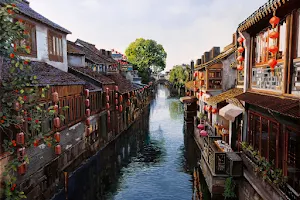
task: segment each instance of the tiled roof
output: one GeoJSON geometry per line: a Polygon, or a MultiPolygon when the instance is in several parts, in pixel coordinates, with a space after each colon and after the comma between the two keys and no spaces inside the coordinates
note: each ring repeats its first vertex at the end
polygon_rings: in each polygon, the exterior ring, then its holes
{"type": "Polygon", "coordinates": [[[197,65],[195,66],[195,70],[198,70],[204,68],[209,67],[217,63],[218,63],[224,59],[225,59],[232,54],[236,52],[237,48],[235,45],[231,45],[233,46],[227,50],[226,50],[222,52],[217,56],[210,61],[200,65],[197,65]]]}
{"type": "Polygon", "coordinates": [[[238,99],[246,102],[246,103],[261,107],[262,108],[267,109],[280,114],[294,118],[296,118],[300,119],[300,99],[297,100],[288,98],[272,96],[269,96],[255,93],[247,92],[245,93],[240,95],[236,97],[238,99]]]}
{"type": "Polygon", "coordinates": [[[76,48],[77,48],[85,54],[85,58],[90,61],[96,64],[105,64],[107,61],[100,57],[91,50],[85,47],[77,45],[76,48]]]}
{"type": "MultiPolygon", "coordinates": [[[[86,82],[71,74],[58,69],[46,63],[40,62],[31,62],[30,65],[32,69],[32,74],[33,74],[37,76],[38,86],[55,85],[84,85],[87,83],[86,82]]],[[[9,80],[9,76],[8,71],[10,66],[10,62],[7,58],[3,63],[3,79],[5,80],[9,80]]]]}
{"type": "Polygon", "coordinates": [[[75,42],[67,41],[67,50],[68,54],[72,54],[85,55],[84,51],[80,49],[82,49],[82,48],[74,43],[75,42]]]}
{"type": "Polygon", "coordinates": [[[70,67],[71,69],[81,73],[81,74],[86,75],[91,77],[102,84],[106,85],[109,84],[114,84],[115,82],[111,79],[105,76],[100,73],[93,71],[91,68],[87,67],[70,67]]]}
{"type": "Polygon", "coordinates": [[[210,105],[215,105],[222,102],[235,97],[243,93],[243,89],[238,88],[234,88],[234,89],[229,90],[218,95],[211,97],[206,100],[206,103],[210,105]]]}
{"type": "MultiPolygon", "coordinates": [[[[17,0],[19,1],[15,1],[20,13],[39,22],[40,22],[49,26],[64,33],[71,34],[71,32],[55,23],[51,21],[35,11],[31,8],[30,8],[29,4],[26,3],[21,1],[22,0],[17,0]]],[[[0,0],[0,4],[4,4],[9,3],[9,0],[0,0]]]]}
{"type": "Polygon", "coordinates": [[[107,62],[113,63],[117,63],[116,62],[112,57],[110,58],[106,56],[102,55],[102,53],[97,49],[95,45],[79,39],[78,39],[75,41],[79,43],[83,46],[91,51],[95,54],[96,54],[107,62]]]}
{"type": "Polygon", "coordinates": [[[254,25],[262,19],[267,16],[273,14],[273,8],[278,8],[284,5],[284,4],[298,1],[299,0],[269,0],[262,6],[252,14],[245,20],[241,23],[239,24],[238,29],[241,32],[246,30],[254,25]]]}
{"type": "Polygon", "coordinates": [[[133,84],[128,80],[120,74],[118,73],[112,73],[114,74],[110,74],[106,76],[108,77],[114,81],[119,88],[119,92],[123,94],[129,92],[139,89],[141,88],[139,87],[138,86],[133,84]]]}

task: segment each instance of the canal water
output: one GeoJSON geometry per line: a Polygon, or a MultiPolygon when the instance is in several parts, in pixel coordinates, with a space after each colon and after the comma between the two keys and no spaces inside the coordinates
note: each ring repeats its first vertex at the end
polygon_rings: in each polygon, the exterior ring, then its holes
{"type": "MultiPolygon", "coordinates": [[[[138,129],[133,127],[126,133],[92,158],[84,165],[73,174],[69,180],[68,192],[68,200],[141,200],[145,199],[150,200],[192,200],[193,192],[192,172],[197,162],[196,154],[197,148],[190,134],[186,132],[187,127],[184,123],[183,111],[183,107],[178,98],[169,98],[169,90],[162,85],[158,89],[156,97],[151,103],[148,114],[143,119],[138,129]]],[[[65,199],[65,192],[62,191],[52,199],[56,200],[61,200],[65,199]]],[[[204,200],[209,199],[209,193],[202,182],[204,194],[204,200]]],[[[204,176],[199,178],[204,180],[204,176]]]]}

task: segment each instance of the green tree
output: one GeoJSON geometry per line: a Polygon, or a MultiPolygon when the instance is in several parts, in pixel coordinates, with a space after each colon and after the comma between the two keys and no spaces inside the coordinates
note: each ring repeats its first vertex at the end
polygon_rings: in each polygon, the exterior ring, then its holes
{"type": "Polygon", "coordinates": [[[176,87],[180,87],[184,85],[185,83],[189,81],[190,71],[191,71],[189,66],[183,65],[178,65],[174,66],[170,73],[170,76],[169,81],[176,87]]]}
{"type": "Polygon", "coordinates": [[[139,72],[143,82],[147,82],[150,78],[150,72],[153,71],[159,72],[164,70],[166,66],[166,60],[167,54],[164,49],[162,45],[157,43],[156,41],[148,39],[138,38],[128,46],[125,52],[126,55],[129,62],[136,66],[139,72]]]}

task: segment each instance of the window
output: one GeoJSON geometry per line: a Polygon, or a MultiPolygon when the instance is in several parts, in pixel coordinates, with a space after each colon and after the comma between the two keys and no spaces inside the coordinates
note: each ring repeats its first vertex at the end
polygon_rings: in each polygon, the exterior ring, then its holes
{"type": "Polygon", "coordinates": [[[52,31],[48,31],[48,42],[49,60],[53,61],[62,62],[63,62],[63,51],[62,36],[52,31]]]}
{"type": "Polygon", "coordinates": [[[15,42],[16,47],[21,47],[26,48],[25,47],[30,49],[30,53],[29,53],[22,51],[18,51],[19,54],[24,56],[33,57],[37,57],[37,51],[36,34],[36,29],[35,25],[27,21],[23,21],[25,27],[25,31],[28,32],[28,38],[21,40],[15,42]]]}
{"type": "Polygon", "coordinates": [[[296,53],[296,57],[299,58],[300,56],[300,29],[299,31],[300,27],[300,10],[298,10],[296,14],[298,20],[297,22],[297,26],[295,27],[299,27],[297,29],[297,37],[298,35],[297,40],[297,46],[296,44],[297,48],[296,53]]]}

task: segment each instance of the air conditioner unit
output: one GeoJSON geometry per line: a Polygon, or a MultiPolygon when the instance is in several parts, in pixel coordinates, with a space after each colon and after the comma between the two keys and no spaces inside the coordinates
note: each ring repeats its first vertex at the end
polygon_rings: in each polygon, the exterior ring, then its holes
{"type": "Polygon", "coordinates": [[[226,155],[226,173],[230,176],[234,177],[238,177],[243,176],[243,163],[241,158],[237,153],[233,152],[227,152],[226,155]]]}

